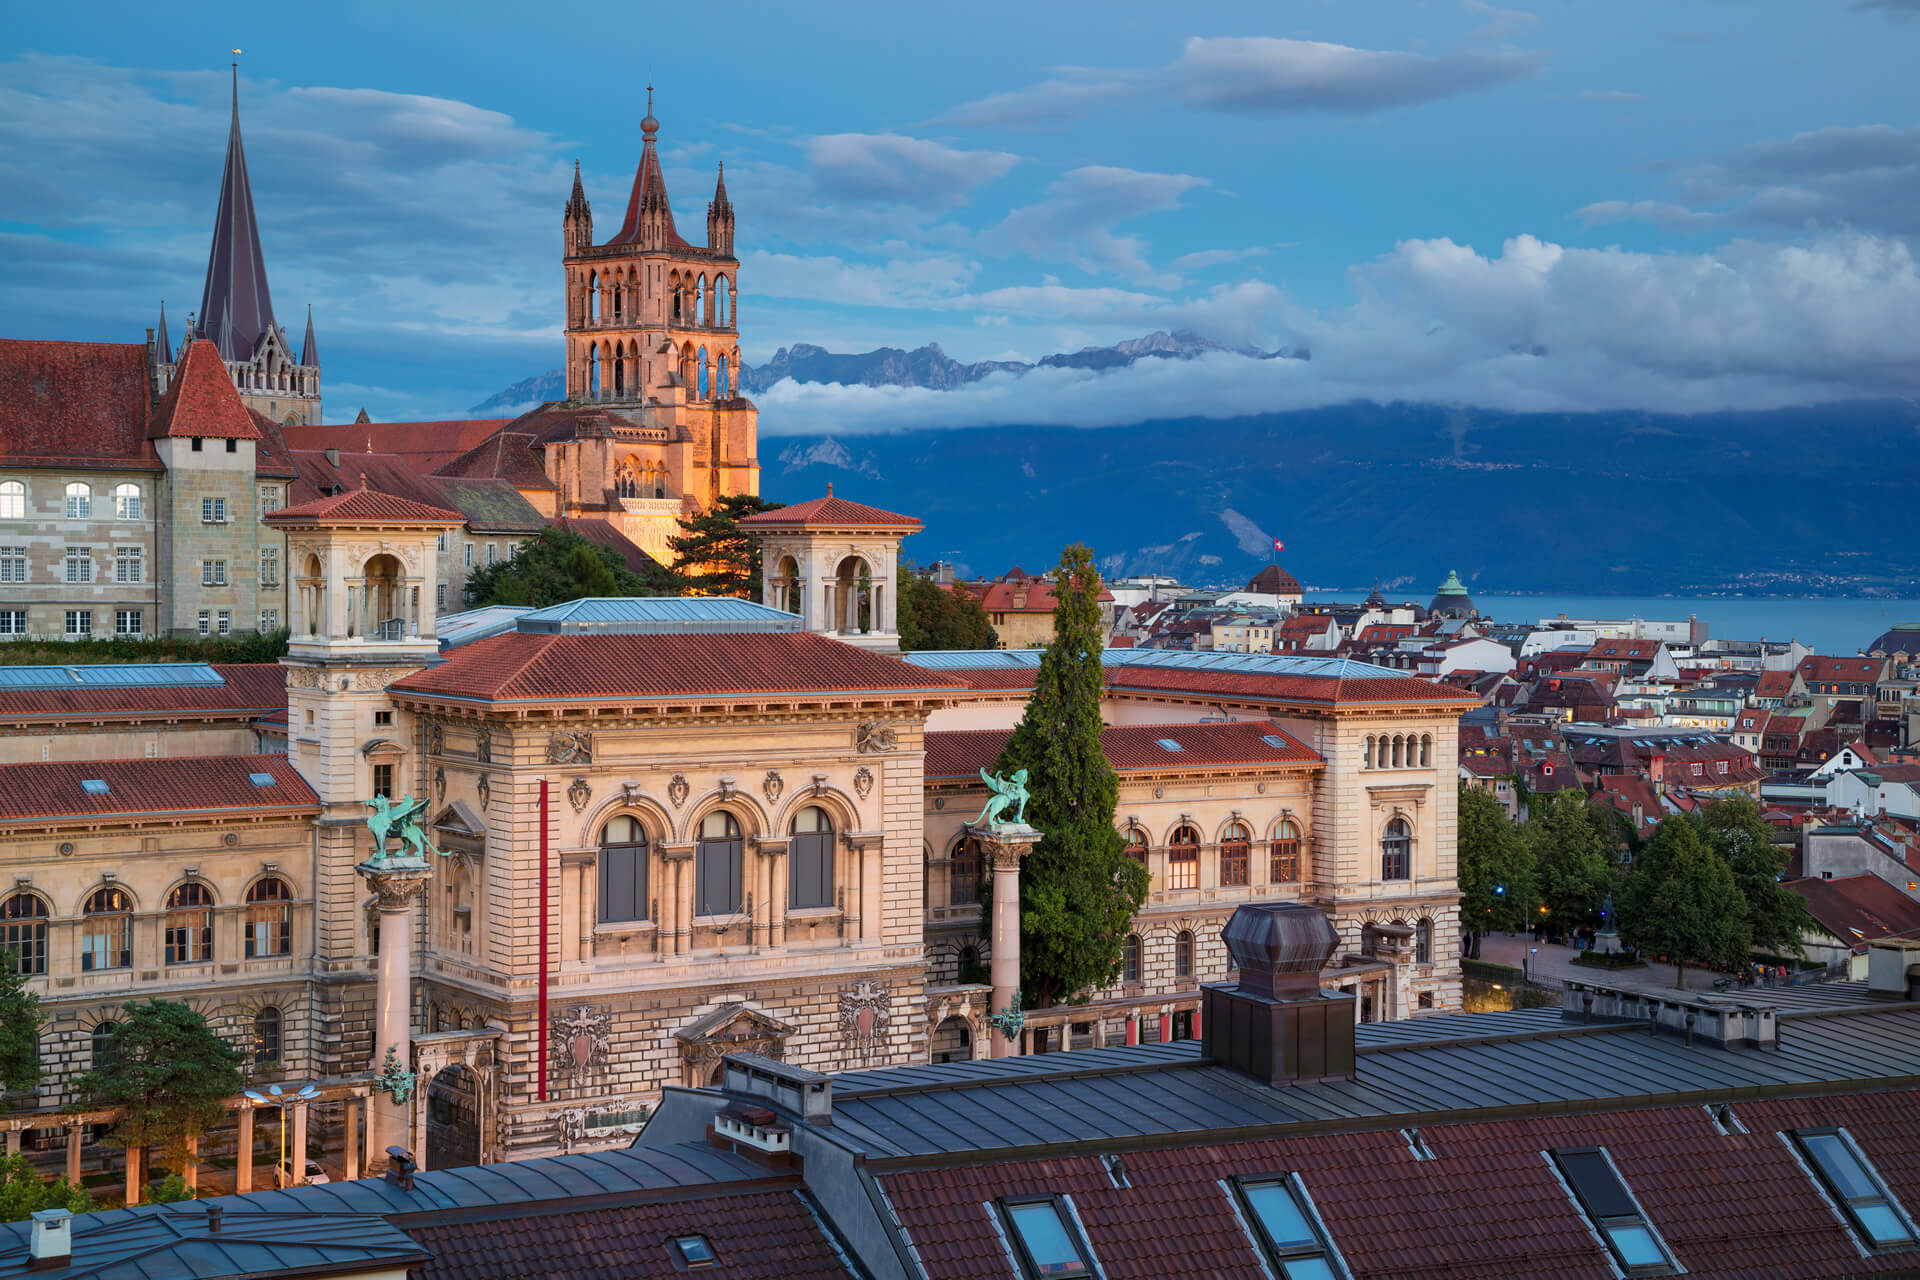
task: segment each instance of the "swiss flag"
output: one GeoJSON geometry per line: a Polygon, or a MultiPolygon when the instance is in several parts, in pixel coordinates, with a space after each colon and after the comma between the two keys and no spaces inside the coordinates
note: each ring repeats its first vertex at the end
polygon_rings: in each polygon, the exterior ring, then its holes
{"type": "Polygon", "coordinates": [[[1284,545],[1281,539],[1275,538],[1273,541],[1273,547],[1275,551],[1280,551],[1284,550],[1284,545]]]}

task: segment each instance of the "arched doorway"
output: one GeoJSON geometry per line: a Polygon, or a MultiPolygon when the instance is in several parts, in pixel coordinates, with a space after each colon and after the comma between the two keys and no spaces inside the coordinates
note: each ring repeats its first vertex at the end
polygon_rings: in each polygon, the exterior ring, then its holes
{"type": "Polygon", "coordinates": [[[437,1169],[472,1166],[480,1163],[480,1079],[477,1073],[461,1063],[453,1063],[437,1072],[428,1086],[426,1131],[427,1169],[437,1169]]]}
{"type": "Polygon", "coordinates": [[[964,1018],[957,1016],[945,1018],[936,1026],[930,1038],[930,1061],[936,1064],[948,1062],[970,1060],[973,1056],[973,1039],[971,1030],[964,1018]]]}

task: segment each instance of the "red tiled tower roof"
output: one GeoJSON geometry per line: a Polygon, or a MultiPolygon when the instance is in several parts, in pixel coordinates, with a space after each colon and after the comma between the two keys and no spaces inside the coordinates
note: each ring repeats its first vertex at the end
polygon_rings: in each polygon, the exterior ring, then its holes
{"type": "Polygon", "coordinates": [[[915,518],[835,497],[829,484],[826,496],[805,502],[754,514],[740,519],[740,525],[758,529],[833,527],[866,527],[901,530],[906,533],[917,532],[924,526],[915,518]]]}
{"type": "Polygon", "coordinates": [[[189,339],[183,350],[170,387],[156,407],[148,428],[148,438],[195,437],[222,439],[261,439],[261,433],[239,396],[219,351],[211,341],[189,339]]]}
{"type": "Polygon", "coordinates": [[[340,523],[345,524],[437,525],[457,526],[464,523],[464,517],[456,512],[369,488],[362,476],[362,487],[346,493],[317,499],[269,513],[261,519],[269,525],[340,523]]]}
{"type": "Polygon", "coordinates": [[[638,244],[645,238],[642,225],[643,213],[654,213],[664,222],[666,248],[689,249],[695,248],[677,233],[654,142],[659,123],[652,113],[650,88],[648,112],[642,122],[643,150],[636,172],[624,221],[619,231],[606,244],[611,245],[638,244]]]}

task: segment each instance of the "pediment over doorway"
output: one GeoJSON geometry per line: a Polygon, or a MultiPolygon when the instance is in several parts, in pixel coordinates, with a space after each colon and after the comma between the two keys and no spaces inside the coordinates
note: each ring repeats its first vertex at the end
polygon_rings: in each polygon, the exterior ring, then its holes
{"type": "Polygon", "coordinates": [[[713,1062],[731,1053],[756,1053],[775,1059],[783,1058],[785,1041],[797,1031],[796,1026],[739,1003],[725,1005],[699,1017],[674,1032],[685,1061],[691,1063],[713,1062]]]}

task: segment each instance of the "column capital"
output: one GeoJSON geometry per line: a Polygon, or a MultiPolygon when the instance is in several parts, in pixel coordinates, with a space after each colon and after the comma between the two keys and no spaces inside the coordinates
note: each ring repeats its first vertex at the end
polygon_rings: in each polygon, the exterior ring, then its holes
{"type": "Polygon", "coordinates": [[[381,912],[407,910],[415,896],[422,891],[432,875],[432,867],[426,863],[411,864],[388,858],[383,862],[364,862],[357,867],[376,896],[381,912]]]}
{"type": "Polygon", "coordinates": [[[1017,870],[1020,862],[1042,838],[1041,832],[1025,824],[997,824],[982,825],[970,823],[964,827],[967,834],[978,842],[985,860],[994,871],[1017,870]]]}

